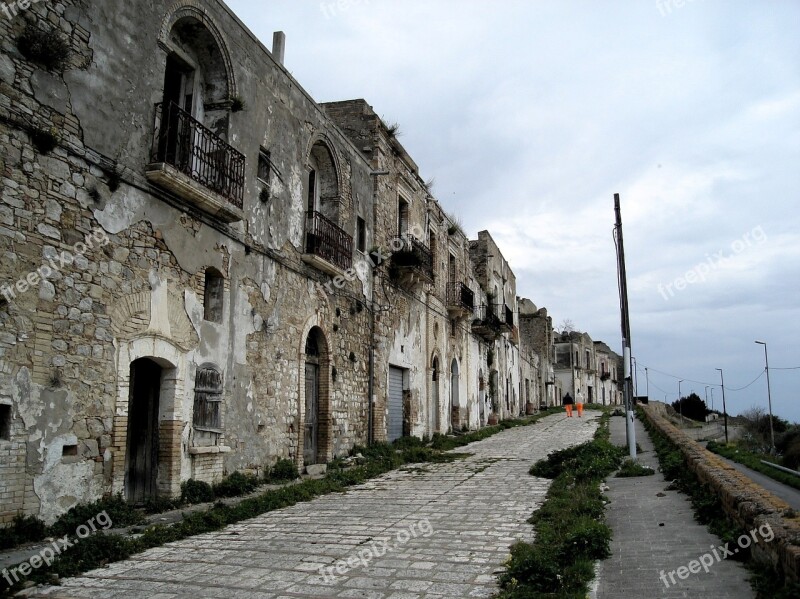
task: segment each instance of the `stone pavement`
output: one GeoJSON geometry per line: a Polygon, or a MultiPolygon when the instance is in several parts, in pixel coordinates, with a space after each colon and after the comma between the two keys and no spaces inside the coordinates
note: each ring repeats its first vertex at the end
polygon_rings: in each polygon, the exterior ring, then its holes
{"type": "Polygon", "coordinates": [[[596,429],[598,412],[588,411],[583,419],[568,419],[562,414],[552,415],[531,426],[511,429],[458,450],[475,454],[470,458],[447,464],[423,464],[398,470],[341,494],[327,495],[316,500],[266,514],[213,533],[201,535],[152,550],[73,579],[63,580],[63,586],[38,589],[28,596],[65,599],[104,598],[170,599],[174,598],[277,599],[303,597],[385,599],[462,599],[472,597],[489,597],[497,591],[495,574],[501,571],[513,541],[531,539],[534,530],[526,521],[543,500],[550,482],[527,474],[531,465],[551,451],[589,440],[596,429]],[[356,561],[361,554],[370,563],[365,567],[356,561]],[[321,575],[319,568],[334,567],[321,575]]]}
{"type": "MultiPolygon", "coordinates": [[[[669,484],[658,470],[658,460],[652,443],[641,422],[636,419],[636,438],[643,451],[639,454],[640,462],[657,470],[654,476],[631,478],[609,478],[607,496],[611,501],[606,510],[607,521],[613,530],[612,557],[600,563],[596,591],[593,595],[597,599],[618,599],[672,597],[690,598],[709,597],[716,599],[750,599],[756,597],[748,581],[748,571],[739,563],[731,560],[715,561],[706,574],[703,570],[681,581],[674,573],[675,585],[669,579],[669,573],[696,560],[722,543],[703,526],[696,522],[688,497],[676,491],[666,490],[669,484]],[[663,570],[669,587],[659,578],[663,570]]],[[[618,445],[625,445],[625,417],[614,417],[610,419],[611,441],[618,445]]]]}

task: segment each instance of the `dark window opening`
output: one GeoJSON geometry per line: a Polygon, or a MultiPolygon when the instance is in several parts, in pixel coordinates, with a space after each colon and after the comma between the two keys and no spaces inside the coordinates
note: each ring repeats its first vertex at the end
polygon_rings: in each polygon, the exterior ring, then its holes
{"type": "Polygon", "coordinates": [[[214,368],[208,367],[198,369],[196,374],[195,385],[194,412],[193,422],[195,427],[214,432],[221,432],[222,425],[221,420],[222,384],[222,374],[214,368]]]}
{"type": "Polygon", "coordinates": [[[312,169],[309,173],[308,182],[308,211],[313,213],[316,209],[316,171],[312,169]]]}
{"type": "Polygon", "coordinates": [[[78,445],[64,445],[62,448],[62,457],[70,457],[78,455],[78,445]]]}
{"type": "Polygon", "coordinates": [[[269,185],[270,181],[271,165],[271,156],[270,152],[262,148],[261,147],[259,154],[257,178],[264,184],[269,185]]]}
{"type": "Polygon", "coordinates": [[[218,323],[222,322],[223,311],[224,279],[219,271],[213,268],[207,268],[205,275],[204,302],[204,320],[218,323]]]}
{"type": "Polygon", "coordinates": [[[366,251],[366,223],[364,219],[360,217],[357,217],[357,250],[363,253],[366,251]]]}
{"type": "Polygon", "coordinates": [[[305,353],[307,357],[316,358],[320,358],[320,352],[318,344],[316,339],[314,335],[309,335],[306,340],[305,353]]]}
{"type": "Polygon", "coordinates": [[[11,405],[0,404],[0,440],[10,440],[11,416],[11,405]]]}

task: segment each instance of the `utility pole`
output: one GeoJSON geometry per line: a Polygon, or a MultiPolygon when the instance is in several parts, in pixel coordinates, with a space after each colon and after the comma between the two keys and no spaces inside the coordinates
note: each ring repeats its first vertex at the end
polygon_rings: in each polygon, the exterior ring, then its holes
{"type": "Polygon", "coordinates": [[[712,413],[714,410],[714,390],[712,386],[711,388],[711,407],[712,413]]]}
{"type": "Polygon", "coordinates": [[[679,380],[678,385],[678,402],[679,406],[680,422],[681,427],[683,427],[683,423],[681,393],[681,384],[684,380],[679,380]]]}
{"type": "Polygon", "coordinates": [[[771,399],[770,381],[769,372],[768,359],[767,346],[766,342],[760,341],[755,341],[756,344],[764,345],[765,355],[765,367],[767,381],[768,393],[769,416],[771,441],[771,452],[774,456],[776,450],[774,438],[773,417],[771,399]]]}
{"type": "Polygon", "coordinates": [[[614,195],[616,223],[614,233],[617,252],[618,280],[621,316],[621,328],[623,347],[623,360],[624,370],[623,395],[626,411],[626,431],[630,457],[636,460],[636,442],[635,435],[634,402],[632,395],[631,360],[631,338],[625,262],[620,200],[619,194],[614,195]]]}
{"type": "Polygon", "coordinates": [[[649,376],[648,367],[645,367],[646,379],[646,393],[649,403],[649,376]]]}
{"type": "Polygon", "coordinates": [[[726,444],[728,444],[728,426],[726,406],[725,397],[725,392],[723,370],[720,368],[715,369],[720,372],[723,401],[724,427],[726,444]]]}

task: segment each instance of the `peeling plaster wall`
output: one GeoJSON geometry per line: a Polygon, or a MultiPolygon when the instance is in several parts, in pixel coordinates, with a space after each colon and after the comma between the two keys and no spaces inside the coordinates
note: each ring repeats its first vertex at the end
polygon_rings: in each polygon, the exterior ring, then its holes
{"type": "MultiPolygon", "coordinates": [[[[489,345],[471,333],[471,314],[456,316],[447,309],[447,284],[453,276],[471,288],[480,304],[496,278],[502,279],[507,298],[515,297],[515,278],[487,233],[479,238],[498,257],[473,261],[472,244],[452,224],[422,181],[415,163],[365,101],[319,106],[219,1],[196,2],[55,0],[36,4],[17,18],[0,20],[0,175],[0,283],[11,286],[67,252],[75,255],[0,308],[0,403],[12,405],[11,439],[0,442],[0,524],[22,511],[51,521],[77,503],[125,490],[131,363],[140,358],[152,359],[164,368],[160,401],[158,485],[161,493],[173,496],[188,477],[212,482],[237,469],[259,471],[283,457],[303,463],[305,341],[313,327],[325,342],[323,443],[318,458],[329,459],[368,441],[368,356],[375,345],[375,439],[386,439],[387,369],[393,364],[408,369],[408,433],[418,436],[483,425],[478,373],[499,369],[503,393],[507,377],[518,395],[520,351],[504,337],[489,345]],[[173,8],[203,22],[229,71],[209,91],[229,95],[205,110],[216,133],[246,156],[242,220],[226,224],[184,196],[166,190],[145,177],[153,140],[155,104],[161,101],[173,8]],[[391,277],[386,263],[374,270],[367,257],[354,251],[354,260],[368,265],[334,288],[330,276],[303,261],[309,155],[315,143],[325,143],[335,167],[335,224],[354,235],[359,216],[367,222],[366,246],[387,251],[397,231],[399,197],[409,203],[409,224],[423,243],[435,243],[433,282],[403,283],[391,277]],[[26,19],[60,32],[73,48],[63,68],[48,71],[22,57],[15,46],[26,19]],[[222,430],[204,431],[194,423],[196,369],[211,365],[222,373],[222,430]],[[223,276],[221,320],[205,320],[205,277],[210,267],[223,276]],[[434,416],[431,395],[433,356],[439,357],[439,411],[434,416]],[[459,362],[459,410],[450,410],[452,360],[459,362]],[[49,153],[33,142],[32,132],[53,132],[58,143],[49,153]],[[270,153],[269,181],[257,178],[261,150],[270,153]],[[241,112],[227,110],[234,95],[245,101],[241,112]],[[374,339],[370,336],[372,299],[377,306],[374,339]],[[490,345],[495,355],[493,367],[486,365],[490,345]],[[77,253],[77,242],[91,246],[77,253]]],[[[501,414],[503,418],[519,412],[519,400],[501,414]]]]}
{"type": "Polygon", "coordinates": [[[72,506],[123,489],[130,361],[138,339],[161,339],[149,353],[167,352],[177,365],[174,398],[162,397],[161,422],[177,436],[162,440],[162,452],[175,462],[159,465],[159,478],[171,492],[189,476],[211,481],[236,468],[262,468],[282,457],[297,458],[300,424],[298,386],[303,325],[312,316],[321,323],[340,374],[331,389],[331,451],[341,455],[366,439],[366,315],[341,319],[369,289],[361,280],[346,284],[343,296],[330,297],[317,286],[330,278],[301,261],[305,223],[304,181],[311,140],[324,138],[338,159],[341,227],[353,233],[356,215],[372,214],[372,189],[368,163],[306,93],[219,2],[197,4],[205,22],[219,33],[234,66],[230,78],[248,108],[231,116],[227,140],[246,155],[244,221],[227,225],[149,183],[143,175],[152,141],[154,104],[161,100],[166,53],[159,41],[169,5],[152,0],[91,2],[66,0],[35,4],[21,17],[0,21],[0,34],[5,53],[0,61],[0,170],[4,179],[0,215],[0,283],[12,285],[97,230],[106,239],[0,309],[0,401],[12,404],[11,441],[1,441],[0,522],[8,521],[19,511],[52,520],[72,506]],[[25,25],[23,16],[45,27],[55,26],[74,48],[64,72],[44,71],[17,53],[15,39],[25,25]],[[194,376],[199,365],[212,364],[223,374],[223,434],[198,436],[193,428],[194,376]],[[224,275],[223,321],[204,321],[204,271],[211,266],[224,275]],[[268,202],[261,202],[256,174],[259,147],[269,150],[274,165],[268,202]],[[58,146],[45,156],[31,141],[32,130],[56,132],[58,146]],[[221,453],[195,455],[191,447],[218,447],[221,453]],[[78,445],[78,455],[62,455],[64,446],[78,445]]]}

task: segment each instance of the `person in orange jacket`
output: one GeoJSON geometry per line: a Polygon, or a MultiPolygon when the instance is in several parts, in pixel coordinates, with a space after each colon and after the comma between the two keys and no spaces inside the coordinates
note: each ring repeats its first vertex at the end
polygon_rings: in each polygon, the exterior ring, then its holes
{"type": "Polygon", "coordinates": [[[563,400],[563,405],[565,406],[566,412],[568,417],[572,417],[574,401],[572,397],[568,391],[563,400]]]}
{"type": "Polygon", "coordinates": [[[576,395],[576,405],[578,413],[578,417],[582,417],[583,413],[584,405],[584,399],[582,391],[579,390],[576,395]]]}

